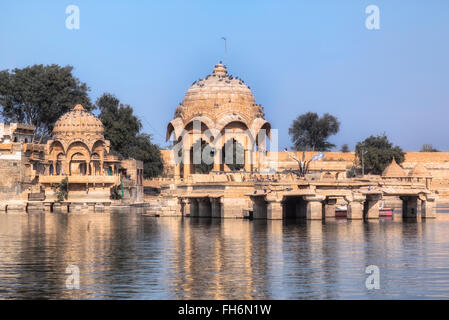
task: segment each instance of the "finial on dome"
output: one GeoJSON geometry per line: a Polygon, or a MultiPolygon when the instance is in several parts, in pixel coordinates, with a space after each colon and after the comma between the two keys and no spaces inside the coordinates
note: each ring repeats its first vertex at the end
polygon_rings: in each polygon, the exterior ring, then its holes
{"type": "Polygon", "coordinates": [[[215,66],[213,72],[213,74],[220,75],[226,75],[227,73],[226,65],[225,67],[221,62],[221,61],[216,65],[215,66]]]}
{"type": "Polygon", "coordinates": [[[73,110],[78,111],[83,111],[85,110],[83,106],[81,104],[77,104],[74,108],[73,110]]]}

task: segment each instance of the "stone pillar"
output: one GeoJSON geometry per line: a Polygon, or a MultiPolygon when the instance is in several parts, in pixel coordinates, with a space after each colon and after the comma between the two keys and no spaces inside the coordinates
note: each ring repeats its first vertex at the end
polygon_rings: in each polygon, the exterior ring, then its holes
{"type": "Polygon", "coordinates": [[[253,219],[267,219],[267,204],[264,197],[252,197],[253,205],[253,219]]]}
{"type": "Polygon", "coordinates": [[[213,218],[221,218],[221,207],[220,198],[211,198],[211,214],[213,218]]]}
{"type": "Polygon", "coordinates": [[[191,173],[190,155],[190,150],[188,150],[184,149],[183,156],[183,169],[184,167],[183,176],[184,174],[183,178],[185,179],[189,178],[188,177],[191,173]]]}
{"type": "Polygon", "coordinates": [[[381,199],[381,195],[368,195],[364,207],[364,218],[367,219],[379,219],[379,203],[381,199]]]}
{"type": "Polygon", "coordinates": [[[337,199],[328,197],[325,202],[324,207],[325,205],[325,218],[335,218],[335,214],[337,199]]]}
{"type": "Polygon", "coordinates": [[[180,165],[179,163],[175,163],[174,168],[174,178],[175,180],[179,180],[180,178],[180,165]]]}
{"type": "Polygon", "coordinates": [[[198,200],[199,204],[199,216],[202,217],[211,217],[211,204],[209,198],[201,198],[198,200]]]}
{"type": "Polygon", "coordinates": [[[425,200],[422,200],[421,205],[421,218],[427,219],[436,218],[436,197],[433,195],[427,195],[425,200]]]}
{"type": "Polygon", "coordinates": [[[427,177],[425,178],[426,182],[426,187],[427,189],[431,189],[432,183],[432,179],[431,177],[427,177]]]}
{"type": "Polygon", "coordinates": [[[52,204],[50,202],[46,202],[45,204],[44,202],[44,211],[47,212],[51,212],[52,210],[52,204]]]}
{"type": "Polygon", "coordinates": [[[213,166],[213,171],[217,171],[215,172],[221,171],[221,167],[220,169],[221,163],[221,150],[215,149],[214,158],[213,157],[214,161],[213,166]]]}
{"type": "Polygon", "coordinates": [[[250,150],[246,149],[244,153],[244,160],[245,162],[244,167],[245,171],[250,172],[252,171],[251,160],[251,152],[250,150]]]}
{"type": "Polygon", "coordinates": [[[267,205],[267,211],[266,218],[269,220],[281,220],[283,217],[282,212],[283,214],[283,210],[281,200],[274,199],[272,200],[268,200],[267,205]]]}
{"type": "Polygon", "coordinates": [[[199,204],[197,199],[191,198],[190,201],[190,216],[193,217],[198,217],[199,215],[199,204]]]}
{"type": "Polygon", "coordinates": [[[322,196],[316,195],[314,196],[306,196],[305,199],[307,202],[306,216],[307,220],[322,220],[323,216],[323,203],[324,197],[322,196]]]}
{"type": "Polygon", "coordinates": [[[402,210],[402,214],[403,218],[408,219],[413,219],[417,218],[418,198],[418,196],[403,196],[405,197],[401,197],[401,198],[403,202],[402,210]]]}
{"type": "Polygon", "coordinates": [[[185,216],[190,216],[191,208],[191,201],[188,199],[182,199],[182,215],[185,216]]]}
{"type": "Polygon", "coordinates": [[[364,197],[360,194],[353,194],[353,195],[349,197],[345,197],[345,199],[348,203],[347,208],[347,219],[350,220],[362,220],[363,218],[363,202],[365,201],[365,197],[364,197]]]}

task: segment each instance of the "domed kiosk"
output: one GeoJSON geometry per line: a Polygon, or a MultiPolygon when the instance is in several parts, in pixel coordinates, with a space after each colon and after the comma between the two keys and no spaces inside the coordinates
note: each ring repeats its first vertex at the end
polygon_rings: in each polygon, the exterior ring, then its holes
{"type": "Polygon", "coordinates": [[[260,169],[260,158],[256,156],[255,152],[261,153],[265,152],[266,138],[270,136],[271,125],[264,119],[264,112],[262,107],[256,103],[250,88],[243,80],[228,74],[226,67],[220,63],[214,66],[213,73],[204,78],[194,82],[185,95],[184,99],[176,109],[173,120],[168,123],[166,140],[172,140],[174,145],[174,157],[180,157],[175,163],[174,177],[187,177],[192,173],[199,173],[195,166],[194,147],[200,140],[201,144],[209,144],[212,151],[213,163],[210,168],[216,171],[228,171],[236,169],[250,171],[260,169]],[[241,151],[241,166],[235,166],[229,165],[225,153],[225,147],[231,143],[238,145],[233,150],[238,154],[238,147],[241,151]]]}
{"type": "Polygon", "coordinates": [[[85,110],[83,106],[78,104],[70,111],[61,116],[56,122],[52,134],[52,140],[47,141],[46,148],[45,174],[39,176],[39,181],[50,201],[56,199],[54,187],[67,177],[69,202],[110,202],[110,192],[112,187],[122,185],[121,190],[123,199],[138,199],[142,197],[143,171],[143,165],[141,161],[131,160],[120,160],[117,156],[110,154],[110,142],[104,138],[104,127],[101,121],[91,113],[85,110]],[[124,191],[123,184],[127,187],[124,191]]]}
{"type": "Polygon", "coordinates": [[[112,156],[107,157],[110,145],[109,141],[104,139],[104,127],[101,121],[92,114],[86,111],[82,105],[76,105],[71,111],[61,116],[56,122],[53,131],[53,140],[48,142],[48,160],[50,161],[49,174],[86,175],[102,175],[106,174],[111,175],[116,173],[118,159],[112,156]]]}

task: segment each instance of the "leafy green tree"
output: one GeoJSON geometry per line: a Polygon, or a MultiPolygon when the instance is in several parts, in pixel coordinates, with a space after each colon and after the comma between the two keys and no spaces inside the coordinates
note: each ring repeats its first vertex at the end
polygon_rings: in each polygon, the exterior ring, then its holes
{"type": "Polygon", "coordinates": [[[343,144],[341,147],[341,151],[342,153],[346,153],[350,152],[350,150],[348,144],[343,144]]]}
{"type": "Polygon", "coordinates": [[[62,179],[60,184],[57,184],[53,186],[53,188],[56,193],[57,198],[57,202],[61,202],[68,199],[68,178],[66,177],[63,179],[62,179]]]}
{"type": "Polygon", "coordinates": [[[289,130],[289,134],[294,145],[293,148],[298,151],[305,151],[309,150],[314,151],[327,151],[336,146],[327,140],[330,136],[335,134],[339,131],[340,123],[337,118],[327,113],[326,113],[320,118],[317,113],[309,112],[299,116],[294,120],[289,130]]]}
{"type": "Polygon", "coordinates": [[[52,65],[35,65],[21,69],[16,68],[11,71],[7,70],[0,71],[0,112],[5,121],[14,122],[19,122],[34,125],[36,128],[36,136],[44,141],[49,137],[56,121],[61,115],[69,111],[77,104],[82,104],[85,109],[89,111],[93,109],[88,93],[89,89],[87,85],[72,75],[73,67],[69,66],[62,67],[54,64],[52,65]]]}
{"type": "Polygon", "coordinates": [[[118,152],[125,157],[130,157],[129,151],[134,144],[135,144],[136,138],[142,127],[141,121],[137,117],[133,115],[133,110],[131,106],[121,104],[119,100],[113,94],[105,93],[96,101],[96,105],[100,111],[98,118],[101,120],[105,128],[105,137],[111,142],[111,147],[114,151],[118,152]]]}
{"type": "Polygon", "coordinates": [[[163,170],[163,162],[161,153],[159,147],[151,142],[151,137],[149,134],[141,133],[136,136],[134,143],[132,144],[128,153],[130,157],[139,160],[143,161],[144,177],[149,178],[155,177],[161,174],[163,170]]]}
{"type": "Polygon", "coordinates": [[[157,176],[161,174],[163,170],[163,162],[161,153],[159,147],[151,142],[151,136],[144,133],[140,133],[142,126],[141,121],[133,114],[133,110],[131,106],[121,104],[119,100],[113,94],[105,93],[97,100],[96,105],[100,111],[98,118],[101,120],[105,128],[105,138],[109,140],[111,144],[111,148],[115,153],[127,158],[132,158],[138,160],[143,161],[144,171],[144,177],[149,178],[157,176]]]}
{"type": "Polygon", "coordinates": [[[433,148],[432,144],[424,144],[421,149],[420,152],[439,152],[439,150],[438,150],[434,148],[433,148]]]}
{"type": "Polygon", "coordinates": [[[383,135],[369,137],[362,142],[357,143],[356,148],[356,155],[361,164],[363,153],[363,162],[366,173],[379,174],[392,162],[393,158],[400,164],[404,161],[405,155],[403,151],[399,146],[395,146],[390,142],[385,134],[383,135]]]}

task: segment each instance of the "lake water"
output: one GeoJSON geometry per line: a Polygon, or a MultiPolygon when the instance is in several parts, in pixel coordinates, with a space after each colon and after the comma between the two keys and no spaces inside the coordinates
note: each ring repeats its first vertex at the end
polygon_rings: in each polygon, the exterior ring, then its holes
{"type": "Polygon", "coordinates": [[[333,220],[325,222],[221,220],[191,218],[158,218],[142,216],[136,209],[112,213],[80,215],[34,214],[0,214],[0,298],[10,299],[255,299],[360,299],[449,298],[449,215],[441,213],[438,219],[420,222],[403,222],[399,219],[364,222],[359,221],[333,220]],[[380,290],[368,290],[364,284],[369,275],[364,272],[368,265],[377,265],[380,271],[380,290]],[[79,289],[70,290],[66,286],[66,267],[76,265],[81,273],[79,289]]]}

